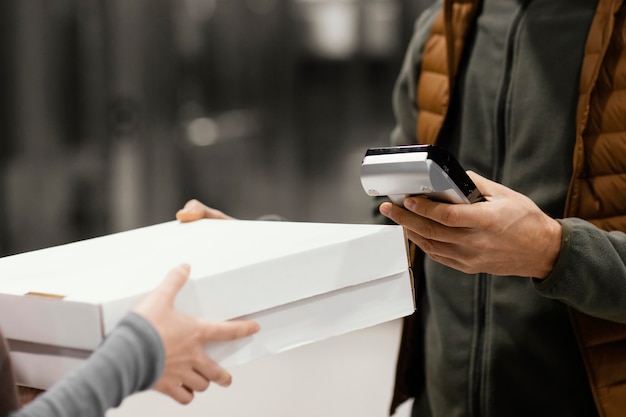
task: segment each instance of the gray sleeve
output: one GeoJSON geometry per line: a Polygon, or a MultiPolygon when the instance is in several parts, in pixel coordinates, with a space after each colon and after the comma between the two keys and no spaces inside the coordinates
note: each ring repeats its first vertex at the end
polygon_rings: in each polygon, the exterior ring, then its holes
{"type": "Polygon", "coordinates": [[[153,326],[142,317],[134,313],[129,313],[84,364],[82,367],[71,373],[27,406],[10,415],[10,417],[87,417],[104,416],[107,410],[121,404],[122,400],[130,394],[150,388],[158,379],[163,370],[165,354],[161,339],[153,326]]]}
{"type": "Polygon", "coordinates": [[[393,108],[396,121],[396,125],[391,134],[391,145],[395,146],[415,143],[417,111],[416,104],[417,81],[421,65],[421,55],[423,47],[430,33],[434,21],[442,7],[441,0],[437,0],[419,16],[416,22],[413,36],[408,47],[400,73],[394,87],[392,101],[393,108]]]}
{"type": "Polygon", "coordinates": [[[580,311],[593,316],[626,324],[626,234],[619,232],[606,232],[581,219],[569,218],[559,221],[563,227],[562,248],[556,265],[551,274],[544,280],[534,280],[535,288],[544,296],[560,300],[580,311]]]}

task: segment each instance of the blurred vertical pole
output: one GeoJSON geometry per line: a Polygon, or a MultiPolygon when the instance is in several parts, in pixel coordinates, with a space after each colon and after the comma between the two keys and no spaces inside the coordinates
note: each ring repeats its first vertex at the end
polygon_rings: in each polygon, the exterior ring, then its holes
{"type": "Polygon", "coordinates": [[[7,234],[10,240],[11,251],[23,251],[66,241],[72,238],[74,231],[67,215],[70,203],[72,168],[70,151],[66,145],[74,141],[75,131],[69,126],[76,117],[74,103],[68,95],[75,90],[70,70],[72,62],[71,4],[70,0],[60,0],[52,2],[40,0],[12,1],[11,17],[13,24],[13,39],[10,58],[12,87],[10,96],[12,136],[15,147],[7,167],[4,193],[9,221],[7,234]]]}
{"type": "Polygon", "coordinates": [[[172,2],[168,0],[110,0],[105,2],[110,44],[108,59],[110,76],[109,133],[111,138],[110,199],[111,227],[114,232],[174,218],[175,209],[180,205],[177,190],[176,138],[177,134],[176,115],[176,76],[177,56],[173,47],[172,24],[172,2]]]}
{"type": "Polygon", "coordinates": [[[108,23],[105,11],[106,0],[73,0],[73,9],[75,10],[76,38],[77,91],[78,111],[79,162],[80,167],[79,174],[85,183],[77,190],[89,192],[89,200],[84,202],[86,206],[82,209],[82,213],[76,221],[87,230],[85,232],[91,235],[100,235],[108,232],[109,214],[106,209],[109,196],[109,185],[107,179],[110,173],[110,143],[108,119],[109,86],[110,78],[108,62],[110,45],[108,41],[108,23]]]}
{"type": "Polygon", "coordinates": [[[108,110],[111,160],[110,197],[108,209],[111,215],[111,226],[114,231],[124,230],[136,227],[140,220],[140,214],[143,209],[141,165],[142,161],[140,153],[144,146],[139,134],[142,88],[143,81],[141,76],[143,51],[141,43],[145,34],[145,9],[151,7],[143,1],[105,0],[105,14],[109,28],[108,39],[110,47],[107,61],[110,77],[108,110]]]}
{"type": "Polygon", "coordinates": [[[6,255],[9,250],[8,222],[7,205],[5,186],[6,166],[13,150],[13,131],[12,127],[13,113],[13,107],[11,104],[13,92],[11,87],[13,84],[11,76],[12,76],[14,40],[14,2],[10,1],[0,2],[0,256],[6,255]]]}
{"type": "Polygon", "coordinates": [[[6,209],[8,246],[13,253],[99,235],[106,232],[106,204],[108,184],[105,180],[108,155],[107,108],[106,24],[103,13],[103,0],[21,0],[2,3],[11,5],[10,10],[2,15],[10,20],[11,36],[11,47],[7,54],[7,61],[10,65],[3,66],[12,87],[7,99],[10,117],[10,136],[13,140],[14,148],[6,169],[3,194],[6,209]]]}
{"type": "Polygon", "coordinates": [[[150,143],[149,153],[145,154],[147,164],[144,172],[149,193],[146,198],[145,222],[152,223],[174,219],[175,211],[182,206],[180,185],[181,175],[178,155],[182,152],[181,145],[181,127],[179,123],[179,76],[180,56],[175,44],[174,23],[174,12],[177,1],[167,0],[150,0],[145,10],[148,14],[147,42],[143,45],[145,56],[144,76],[145,82],[146,120],[149,127],[145,134],[150,143]]]}

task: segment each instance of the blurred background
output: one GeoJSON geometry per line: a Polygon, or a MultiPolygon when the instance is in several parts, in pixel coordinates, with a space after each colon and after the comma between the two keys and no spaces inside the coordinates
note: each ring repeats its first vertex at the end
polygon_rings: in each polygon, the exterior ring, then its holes
{"type": "MultiPolygon", "coordinates": [[[[188,199],[197,198],[236,217],[251,219],[274,212],[294,221],[371,223],[376,205],[361,189],[359,173],[361,159],[368,146],[385,146],[394,123],[390,96],[418,13],[433,0],[4,0],[0,2],[0,256],[41,248],[170,220],[188,199]]],[[[186,409],[187,415],[239,415],[380,417],[387,415],[400,328],[399,320],[264,359],[232,370],[236,383],[225,392],[213,387],[186,409]]],[[[166,398],[147,391],[128,400],[110,416],[178,415],[181,410],[166,398]]],[[[409,416],[408,405],[397,416],[409,416]]]]}
{"type": "Polygon", "coordinates": [[[371,222],[375,205],[360,187],[359,164],[367,146],[386,146],[393,123],[390,94],[417,16],[430,0],[17,0],[0,2],[0,256],[175,219],[174,214],[189,198],[196,198],[235,217],[251,219],[274,212],[294,221],[371,222]]]}

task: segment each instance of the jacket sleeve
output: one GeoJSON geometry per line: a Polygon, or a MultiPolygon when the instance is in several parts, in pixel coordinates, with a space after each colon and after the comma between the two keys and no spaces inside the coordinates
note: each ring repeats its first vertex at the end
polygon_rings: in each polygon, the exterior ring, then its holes
{"type": "Polygon", "coordinates": [[[416,142],[416,121],[417,117],[416,98],[417,82],[421,65],[421,55],[423,47],[430,33],[434,21],[442,7],[442,0],[436,0],[431,6],[421,13],[415,24],[415,29],[406,53],[399,77],[395,83],[392,100],[393,109],[396,121],[396,125],[391,134],[391,145],[395,146],[400,145],[412,144],[416,142]]]}
{"type": "Polygon", "coordinates": [[[606,232],[585,221],[575,218],[559,220],[563,228],[562,246],[558,260],[551,274],[545,280],[534,280],[535,287],[543,296],[561,300],[575,309],[592,316],[617,322],[626,323],[626,234],[619,232],[606,232]]]}
{"type": "Polygon", "coordinates": [[[56,384],[48,391],[20,410],[10,414],[10,417],[89,417],[104,416],[107,410],[120,405],[123,399],[133,393],[147,389],[157,381],[163,369],[165,358],[165,352],[160,338],[153,326],[142,317],[134,313],[129,313],[84,364],[82,367],[71,373],[56,384]]]}

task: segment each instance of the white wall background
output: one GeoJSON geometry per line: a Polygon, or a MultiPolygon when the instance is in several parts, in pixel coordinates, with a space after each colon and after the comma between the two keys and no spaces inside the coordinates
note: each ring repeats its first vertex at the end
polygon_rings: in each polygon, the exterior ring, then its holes
{"type": "MultiPolygon", "coordinates": [[[[156,392],[146,392],[130,397],[118,408],[107,413],[107,417],[151,416],[205,417],[209,416],[230,417],[248,416],[267,417],[387,417],[391,397],[396,358],[402,321],[397,320],[257,360],[228,370],[233,375],[233,384],[226,389],[213,384],[206,392],[197,395],[191,405],[183,406],[156,392]]],[[[409,417],[410,404],[406,402],[396,413],[394,417],[409,417]]]]}

